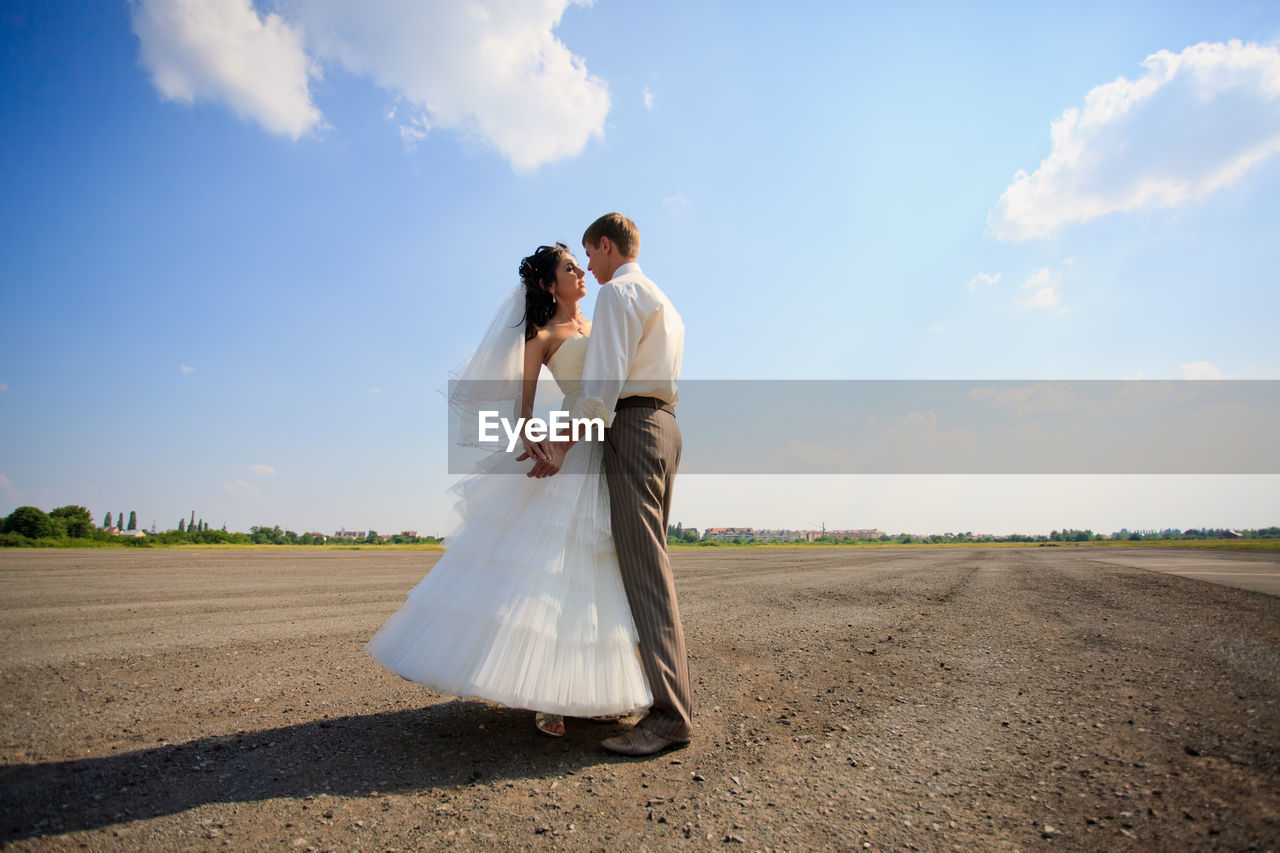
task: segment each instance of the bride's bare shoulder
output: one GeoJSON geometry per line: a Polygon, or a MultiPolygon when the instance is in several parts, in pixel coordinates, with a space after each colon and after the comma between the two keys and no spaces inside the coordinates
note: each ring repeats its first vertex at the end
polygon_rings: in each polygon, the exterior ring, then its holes
{"type": "Polygon", "coordinates": [[[526,339],[525,344],[526,354],[535,353],[538,355],[540,361],[545,361],[548,356],[547,350],[552,343],[553,336],[545,326],[536,330],[535,334],[531,337],[526,339]]]}

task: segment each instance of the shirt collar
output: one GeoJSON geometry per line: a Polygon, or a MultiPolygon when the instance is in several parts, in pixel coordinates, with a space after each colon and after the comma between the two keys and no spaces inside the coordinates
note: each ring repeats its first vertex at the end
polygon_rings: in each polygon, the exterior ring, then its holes
{"type": "Polygon", "coordinates": [[[611,280],[615,280],[623,275],[641,273],[639,263],[634,261],[623,264],[615,270],[611,280]]]}

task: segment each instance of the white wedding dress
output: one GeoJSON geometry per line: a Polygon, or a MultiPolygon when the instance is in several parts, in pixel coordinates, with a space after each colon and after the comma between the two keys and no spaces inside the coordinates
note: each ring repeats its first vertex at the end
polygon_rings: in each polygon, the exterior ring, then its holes
{"type": "MultiPolygon", "coordinates": [[[[558,475],[543,479],[525,478],[530,462],[515,463],[515,453],[494,453],[454,487],[462,522],[439,561],[365,647],[372,656],[393,672],[440,692],[461,697],[479,697],[509,706],[572,716],[622,714],[647,708],[653,701],[636,652],[637,634],[622,583],[611,532],[608,494],[601,468],[602,442],[586,441],[574,445],[558,475]]],[[[564,341],[547,364],[566,397],[566,411],[580,392],[587,337],[579,334],[564,341]]]]}

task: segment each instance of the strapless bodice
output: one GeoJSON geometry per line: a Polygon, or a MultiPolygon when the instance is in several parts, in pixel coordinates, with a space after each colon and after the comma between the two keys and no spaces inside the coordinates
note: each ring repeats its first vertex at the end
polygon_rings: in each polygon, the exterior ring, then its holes
{"type": "Polygon", "coordinates": [[[565,397],[577,397],[582,395],[582,380],[588,337],[581,332],[564,341],[548,361],[547,366],[565,397]]]}

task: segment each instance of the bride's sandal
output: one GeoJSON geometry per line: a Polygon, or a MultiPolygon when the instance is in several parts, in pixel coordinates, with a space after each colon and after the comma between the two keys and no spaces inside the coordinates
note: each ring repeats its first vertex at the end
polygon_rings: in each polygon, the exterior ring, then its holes
{"type": "Polygon", "coordinates": [[[563,716],[556,714],[552,714],[540,712],[535,712],[535,726],[542,733],[552,737],[563,737],[566,733],[563,716]]]}

